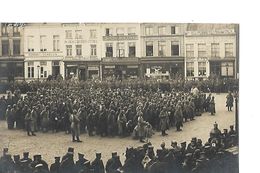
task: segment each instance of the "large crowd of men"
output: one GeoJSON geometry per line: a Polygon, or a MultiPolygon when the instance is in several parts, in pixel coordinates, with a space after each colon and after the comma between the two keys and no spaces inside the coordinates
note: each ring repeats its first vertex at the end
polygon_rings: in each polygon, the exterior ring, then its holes
{"type": "Polygon", "coordinates": [[[126,147],[125,158],[123,165],[117,152],[112,152],[112,156],[104,165],[101,153],[97,151],[96,158],[92,161],[88,160],[82,153],[78,153],[78,160],[75,162],[74,155],[74,148],[69,147],[67,153],[62,158],[58,156],[53,159],[56,161],[49,166],[43,159],[41,155],[39,154],[33,156],[33,161],[30,157],[29,152],[24,152],[22,159],[19,154],[13,155],[13,159],[7,148],[4,148],[3,155],[0,159],[0,173],[79,173],[147,173],[168,173],[172,172],[185,173],[210,173],[208,172],[214,173],[221,172],[221,170],[226,169],[225,171],[232,173],[238,171],[238,160],[227,160],[232,154],[225,149],[238,145],[237,133],[232,125],[231,125],[229,130],[224,128],[222,133],[215,122],[214,127],[210,132],[210,138],[203,144],[201,139],[193,137],[190,142],[191,143],[181,142],[179,146],[176,141],[171,141],[171,148],[166,148],[166,144],[163,141],[160,148],[154,151],[154,147],[150,142],[138,147],[126,147]]]}
{"type": "Polygon", "coordinates": [[[0,99],[1,110],[5,110],[5,116],[7,121],[8,129],[18,128],[27,130],[28,136],[36,136],[35,132],[39,131],[46,132],[50,131],[54,132],[63,131],[67,133],[72,133],[72,142],[82,142],[79,138],[80,133],[87,132],[91,136],[95,135],[106,136],[116,136],[114,135],[125,136],[132,135],[144,143],[144,138],[149,137],[153,134],[153,130],[161,131],[163,136],[167,135],[166,130],[174,126],[177,131],[181,131],[184,123],[189,120],[191,121],[204,112],[210,112],[213,116],[215,112],[215,105],[214,96],[208,95],[200,91],[198,86],[194,85],[189,88],[188,92],[180,91],[164,83],[151,82],[143,84],[140,82],[131,85],[131,83],[108,83],[104,82],[88,83],[83,84],[64,81],[56,82],[48,81],[46,82],[39,82],[31,85],[30,91],[24,96],[21,95],[21,90],[17,89],[13,94],[10,91],[6,99],[4,96],[0,99]]]}

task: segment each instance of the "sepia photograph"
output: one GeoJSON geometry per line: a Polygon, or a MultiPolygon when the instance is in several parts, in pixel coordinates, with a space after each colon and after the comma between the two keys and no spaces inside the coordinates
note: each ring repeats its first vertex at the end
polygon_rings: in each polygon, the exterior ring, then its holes
{"type": "Polygon", "coordinates": [[[236,23],[206,23],[156,22],[30,22],[16,23],[0,21],[0,150],[0,173],[239,173],[238,157],[239,151],[239,38],[240,25],[236,23]]]}

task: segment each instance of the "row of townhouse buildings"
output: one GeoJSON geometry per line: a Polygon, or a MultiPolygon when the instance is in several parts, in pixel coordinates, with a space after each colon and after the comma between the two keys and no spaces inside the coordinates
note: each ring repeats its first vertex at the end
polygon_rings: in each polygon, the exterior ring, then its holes
{"type": "Polygon", "coordinates": [[[216,76],[222,78],[237,78],[238,70],[239,44],[238,24],[195,24],[173,23],[28,23],[24,24],[14,23],[1,23],[0,42],[0,80],[24,80],[45,79],[50,75],[55,76],[60,75],[64,78],[69,78],[73,77],[83,80],[98,78],[104,79],[111,78],[125,79],[128,78],[142,78],[163,77],[172,79],[176,78],[195,79],[205,79],[211,76],[216,76]]]}

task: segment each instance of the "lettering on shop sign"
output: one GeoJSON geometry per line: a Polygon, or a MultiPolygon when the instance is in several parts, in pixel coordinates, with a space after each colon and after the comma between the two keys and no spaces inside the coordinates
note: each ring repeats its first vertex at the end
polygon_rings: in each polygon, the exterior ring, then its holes
{"type": "Polygon", "coordinates": [[[218,30],[202,31],[187,31],[186,34],[188,36],[197,35],[201,36],[205,35],[203,36],[208,35],[220,35],[231,34],[235,34],[235,33],[234,29],[220,29],[222,30],[218,30]]]}
{"type": "Polygon", "coordinates": [[[65,44],[76,44],[89,43],[97,43],[97,40],[65,40],[65,44]]]}
{"type": "Polygon", "coordinates": [[[8,27],[24,27],[26,25],[23,23],[6,23],[5,25],[8,27]]]}
{"type": "Polygon", "coordinates": [[[29,55],[27,56],[32,56],[47,57],[47,56],[50,57],[60,56],[62,55],[58,53],[46,52],[31,52],[27,54],[29,55]]]}
{"type": "Polygon", "coordinates": [[[130,40],[137,40],[138,38],[138,36],[136,35],[126,35],[122,36],[103,36],[103,40],[106,41],[115,41],[130,40]]]}

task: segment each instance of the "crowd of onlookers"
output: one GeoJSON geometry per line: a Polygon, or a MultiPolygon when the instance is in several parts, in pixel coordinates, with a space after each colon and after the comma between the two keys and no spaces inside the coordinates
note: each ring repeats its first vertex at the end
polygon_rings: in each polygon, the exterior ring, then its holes
{"type": "Polygon", "coordinates": [[[138,147],[127,147],[126,149],[124,162],[122,163],[120,158],[117,152],[112,152],[112,157],[103,164],[102,153],[98,152],[96,153],[96,157],[92,162],[85,157],[83,153],[78,153],[78,160],[74,159],[74,148],[69,147],[67,153],[62,157],[58,156],[54,158],[55,162],[49,165],[40,154],[34,155],[32,160],[29,152],[24,152],[22,157],[18,154],[11,155],[8,150],[8,148],[4,148],[3,155],[0,159],[0,173],[106,173],[118,173],[122,172],[129,173],[165,173],[176,172],[181,173],[196,172],[208,173],[213,172],[215,173],[223,171],[231,173],[238,171],[238,160],[234,159],[233,154],[225,150],[238,144],[237,134],[232,125],[231,124],[230,129],[223,129],[222,133],[215,122],[213,129],[210,132],[210,138],[203,144],[201,139],[193,137],[189,143],[183,142],[179,145],[176,141],[172,141],[168,149],[163,141],[161,144],[161,148],[159,148],[155,151],[153,146],[150,142],[138,147]]]}

